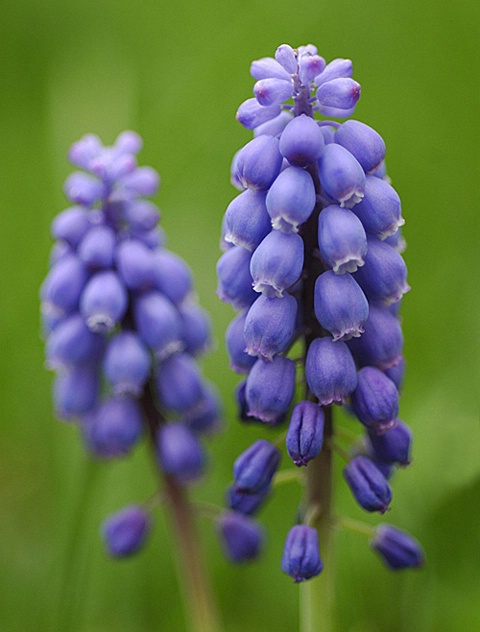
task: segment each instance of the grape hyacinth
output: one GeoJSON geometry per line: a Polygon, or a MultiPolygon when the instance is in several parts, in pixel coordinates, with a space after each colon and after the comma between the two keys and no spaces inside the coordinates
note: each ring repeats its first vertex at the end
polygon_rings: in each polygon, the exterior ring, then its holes
{"type": "Polygon", "coordinates": [[[165,237],[158,223],[160,216],[159,208],[146,198],[155,194],[159,186],[159,176],[154,169],[137,165],[137,155],[143,143],[135,132],[127,131],[119,135],[112,147],[104,147],[97,136],[90,134],[77,141],[69,150],[69,161],[79,169],[67,178],[64,190],[71,205],[53,220],[50,231],[55,239],[48,273],[40,291],[47,366],[56,372],[53,389],[55,410],[58,417],[77,425],[89,452],[97,458],[110,459],[129,454],[144,434],[148,437],[162,484],[158,494],[143,505],[128,506],[105,520],[102,531],[107,551],[114,557],[128,556],[141,548],[151,527],[153,506],[163,500],[167,501],[179,540],[179,555],[184,555],[190,571],[185,580],[195,594],[192,607],[199,629],[210,629],[203,620],[212,609],[204,576],[200,566],[186,486],[203,475],[206,461],[204,438],[217,429],[221,416],[216,391],[203,376],[197,363],[197,356],[208,348],[210,340],[210,318],[198,304],[193,289],[191,271],[185,262],[165,247],[165,237]]]}
{"type": "MultiPolygon", "coordinates": [[[[255,136],[233,158],[230,181],[240,192],[227,208],[223,221],[221,247],[224,252],[218,263],[218,295],[238,312],[227,332],[227,347],[232,369],[246,377],[237,391],[241,419],[262,422],[274,430],[286,418],[291,419],[286,435],[287,453],[297,467],[306,466],[306,493],[300,505],[297,524],[288,535],[281,566],[296,582],[314,577],[330,564],[331,527],[334,522],[332,502],[332,462],[334,449],[348,461],[344,475],[357,502],[368,511],[386,511],[392,496],[387,478],[393,466],[409,464],[411,433],[407,425],[398,420],[399,394],[404,372],[403,339],[398,310],[403,295],[409,290],[406,267],[401,254],[404,243],[400,232],[403,222],[400,200],[385,171],[385,142],[371,126],[350,118],[360,95],[360,86],[352,77],[352,62],[342,58],[327,63],[311,44],[294,49],[284,43],[272,56],[253,61],[250,71],[255,80],[254,95],[239,106],[236,119],[255,136]],[[334,405],[343,406],[357,418],[356,431],[347,448],[338,444],[353,434],[333,423],[334,405]],[[296,381],[305,383],[305,392],[296,396],[296,381]]],[[[276,477],[267,458],[255,460],[248,455],[259,452],[258,442],[241,454],[234,469],[234,482],[226,498],[231,510],[248,515],[257,511],[269,496],[276,477]],[[238,462],[248,462],[250,478],[261,483],[244,490],[239,483],[238,462]]],[[[384,526],[372,542],[391,568],[415,567],[423,556],[418,544],[407,544],[384,526]]],[[[278,442],[262,440],[262,449],[272,455],[278,442]]]]}

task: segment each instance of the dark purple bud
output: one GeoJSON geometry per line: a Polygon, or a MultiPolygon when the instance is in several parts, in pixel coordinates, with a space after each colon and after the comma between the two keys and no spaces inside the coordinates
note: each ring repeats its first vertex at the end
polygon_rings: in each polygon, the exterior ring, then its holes
{"type": "Polygon", "coordinates": [[[298,226],[306,221],[310,216],[315,206],[316,200],[315,186],[309,173],[298,167],[291,166],[283,170],[269,189],[266,199],[266,206],[271,219],[273,228],[287,233],[298,232],[298,226]]]}
{"type": "Polygon", "coordinates": [[[315,77],[315,84],[319,86],[334,79],[343,78],[351,78],[353,71],[351,60],[338,58],[328,63],[323,71],[319,75],[315,77]]]}
{"type": "Polygon", "coordinates": [[[279,104],[289,99],[293,94],[293,84],[290,78],[288,80],[273,78],[267,78],[258,81],[254,86],[254,93],[258,103],[262,106],[271,106],[279,104]]]}
{"type": "Polygon", "coordinates": [[[142,435],[143,425],[142,416],[139,405],[136,400],[126,397],[112,397],[101,403],[83,422],[84,435],[88,448],[97,456],[105,458],[121,457],[129,453],[142,435]]]}
{"type": "Polygon", "coordinates": [[[370,306],[369,316],[365,324],[365,331],[360,338],[349,341],[349,347],[355,359],[360,367],[370,365],[385,370],[400,363],[402,359],[403,341],[402,329],[398,320],[388,309],[382,307],[370,306]]]}
{"type": "Polygon", "coordinates": [[[403,383],[405,375],[406,367],[406,363],[403,357],[398,361],[398,363],[385,369],[384,368],[384,373],[393,381],[399,391],[401,390],[403,383]]]}
{"type": "Polygon", "coordinates": [[[364,456],[358,456],[351,460],[348,465],[344,467],[343,474],[356,500],[361,507],[370,512],[377,511],[384,513],[389,507],[392,495],[390,487],[384,475],[376,466],[372,460],[364,456]]]}
{"type": "Polygon", "coordinates": [[[319,249],[321,258],[331,267],[336,274],[352,273],[364,264],[364,258],[367,252],[367,240],[365,230],[359,219],[352,211],[335,205],[331,205],[323,209],[319,215],[318,234],[319,249]]]}
{"type": "Polygon", "coordinates": [[[235,198],[228,206],[225,215],[225,229],[224,240],[251,251],[255,249],[258,245],[271,230],[271,222],[266,206],[266,192],[247,189],[235,198]]]}
{"type": "Polygon", "coordinates": [[[169,299],[173,304],[178,305],[187,298],[192,289],[192,274],[190,269],[183,259],[174,253],[165,249],[155,251],[152,258],[153,272],[153,278],[155,287],[169,299]]]}
{"type": "Polygon", "coordinates": [[[323,564],[320,555],[318,540],[318,534],[315,528],[304,525],[295,525],[289,532],[285,544],[281,565],[282,571],[291,576],[296,583],[307,580],[320,574],[323,568],[323,564]]]}
{"type": "Polygon", "coordinates": [[[401,205],[399,197],[395,190],[388,183],[381,179],[371,176],[367,176],[366,179],[364,198],[352,209],[361,221],[367,233],[375,235],[382,240],[396,233],[401,226],[405,223],[401,215],[401,205]]]}
{"type": "Polygon", "coordinates": [[[316,94],[317,100],[320,106],[320,113],[325,108],[332,108],[346,110],[350,110],[354,108],[360,96],[361,89],[360,84],[350,78],[337,78],[324,83],[318,87],[316,94]]]}
{"type": "Polygon", "coordinates": [[[115,558],[122,558],[136,553],[143,545],[151,527],[150,517],[142,507],[135,505],[131,505],[124,508],[118,512],[108,517],[102,524],[101,530],[108,553],[115,558]]]}
{"type": "Polygon", "coordinates": [[[58,261],[50,270],[41,287],[40,296],[42,301],[61,313],[66,314],[73,312],[78,308],[79,299],[87,280],[87,273],[83,264],[74,254],[67,254],[58,261]]]}
{"type": "Polygon", "coordinates": [[[353,337],[358,337],[363,333],[365,323],[368,317],[369,309],[368,302],[363,292],[352,276],[348,273],[340,275],[330,270],[319,275],[316,281],[314,291],[314,304],[315,314],[322,327],[331,333],[334,341],[341,340],[348,340],[353,337]]]}
{"type": "Polygon", "coordinates": [[[94,333],[86,326],[82,317],[78,314],[73,314],[61,322],[49,336],[46,347],[46,356],[48,368],[55,369],[63,366],[67,366],[85,363],[98,359],[104,348],[103,339],[100,335],[94,333]]]}
{"type": "Polygon", "coordinates": [[[113,329],[116,324],[120,322],[124,315],[127,307],[128,297],[125,286],[115,272],[110,270],[99,272],[92,276],[86,285],[81,296],[80,303],[80,312],[85,320],[87,325],[92,331],[99,332],[107,332],[113,329]]]}
{"type": "Polygon", "coordinates": [[[281,154],[288,160],[291,165],[304,167],[318,160],[324,148],[324,142],[323,135],[320,128],[314,119],[304,114],[302,114],[290,121],[282,133],[279,146],[281,154]]]}
{"type": "Polygon", "coordinates": [[[368,251],[365,261],[365,265],[355,273],[355,278],[364,291],[370,301],[382,303],[387,306],[399,300],[410,288],[407,282],[407,270],[404,260],[394,248],[372,236],[368,238],[368,251]]]}
{"type": "Polygon", "coordinates": [[[373,129],[364,123],[354,120],[348,120],[341,125],[337,130],[335,136],[335,141],[347,149],[358,161],[366,173],[370,173],[376,170],[385,157],[386,149],[385,144],[381,136],[373,129]]]}
{"type": "Polygon", "coordinates": [[[263,533],[260,527],[253,519],[238,512],[225,512],[218,520],[218,530],[225,556],[233,563],[240,563],[248,561],[258,557],[263,543],[263,533]]]}
{"type": "Polygon", "coordinates": [[[287,410],[293,399],[295,387],[295,365],[293,361],[277,354],[270,363],[260,359],[254,364],[247,378],[245,395],[248,408],[247,414],[268,423],[275,423],[287,410]]]}
{"type": "Polygon", "coordinates": [[[153,261],[153,255],[151,250],[143,243],[136,239],[127,239],[119,244],[116,249],[115,257],[118,271],[124,283],[129,289],[137,291],[144,291],[150,289],[154,286],[153,261]]]}
{"type": "Polygon", "coordinates": [[[51,233],[54,238],[63,240],[69,244],[72,248],[76,248],[82,239],[91,227],[88,211],[84,208],[80,206],[74,206],[63,211],[56,216],[52,222],[51,227],[51,233]]]}
{"type": "Polygon", "coordinates": [[[369,431],[369,439],[374,452],[375,457],[379,460],[389,464],[397,464],[405,466],[409,465],[410,461],[412,437],[412,433],[407,424],[397,419],[396,425],[383,434],[379,435],[373,431],[369,431]]]}
{"type": "Polygon", "coordinates": [[[391,525],[385,524],[381,524],[376,529],[374,538],[371,542],[371,546],[377,551],[387,566],[392,570],[397,570],[407,568],[414,568],[422,566],[425,561],[424,553],[419,542],[407,533],[391,525]]]}
{"type": "Polygon", "coordinates": [[[146,347],[135,333],[127,331],[116,334],[108,343],[103,362],[103,369],[106,377],[116,394],[130,394],[134,396],[140,395],[149,376],[151,362],[149,353],[146,347]]]}
{"type": "Polygon", "coordinates": [[[235,163],[235,176],[246,189],[246,187],[256,190],[267,190],[271,185],[280,172],[282,161],[282,156],[279,150],[279,142],[277,138],[269,135],[261,135],[252,140],[240,150],[236,156],[235,163]]]}
{"type": "Polygon", "coordinates": [[[296,233],[285,233],[273,229],[263,240],[253,253],[250,263],[250,271],[253,279],[255,291],[260,292],[269,297],[282,297],[284,291],[294,284],[300,278],[304,261],[304,246],[302,238],[296,233]]]}
{"type": "Polygon", "coordinates": [[[101,199],[104,193],[104,185],[96,178],[82,172],[74,172],[66,179],[64,186],[64,192],[67,198],[73,202],[83,205],[89,206],[94,204],[101,199]]]}
{"type": "Polygon", "coordinates": [[[253,515],[259,510],[268,497],[270,490],[270,486],[256,493],[251,493],[237,490],[235,486],[231,486],[227,491],[226,503],[230,509],[245,515],[253,515]]]}
{"type": "Polygon", "coordinates": [[[185,483],[191,482],[199,478],[203,474],[205,466],[205,457],[201,446],[195,435],[188,427],[181,423],[170,423],[161,427],[157,438],[157,453],[159,464],[162,469],[165,473],[174,477],[180,482],[185,483]]]}
{"type": "Polygon", "coordinates": [[[235,481],[235,490],[250,493],[259,493],[270,485],[273,477],[279,466],[281,455],[279,450],[271,443],[263,439],[259,439],[240,455],[235,461],[233,468],[233,473],[235,481]]]}
{"type": "Polygon", "coordinates": [[[61,371],[56,375],[53,386],[53,399],[57,416],[66,420],[83,415],[92,410],[96,402],[99,390],[99,379],[97,367],[89,365],[77,365],[61,371]]]}
{"type": "Polygon", "coordinates": [[[242,103],[238,109],[236,116],[237,120],[247,129],[253,129],[264,123],[276,117],[280,114],[280,105],[276,104],[264,107],[259,104],[256,98],[251,98],[242,103]]]}
{"type": "Polygon", "coordinates": [[[85,265],[92,270],[112,267],[116,242],[116,236],[113,229],[103,224],[98,226],[93,226],[86,234],[81,241],[78,247],[78,256],[85,265]]]}
{"type": "Polygon", "coordinates": [[[259,357],[271,361],[275,355],[287,349],[290,345],[294,336],[297,311],[297,301],[291,296],[287,294],[282,298],[269,298],[261,294],[250,308],[246,316],[244,330],[244,336],[246,344],[245,351],[250,355],[259,357]]]}
{"type": "Polygon", "coordinates": [[[183,325],[182,330],[182,337],[185,347],[185,351],[192,355],[198,355],[204,353],[209,347],[211,343],[211,320],[207,311],[195,303],[187,303],[179,306],[178,310],[183,325]]]}
{"type": "Polygon", "coordinates": [[[181,413],[185,413],[191,410],[202,402],[205,394],[205,387],[196,362],[192,357],[184,353],[178,353],[167,358],[158,365],[155,378],[160,405],[169,410],[181,413]]]}
{"type": "Polygon", "coordinates": [[[177,311],[173,304],[164,296],[158,292],[152,292],[136,297],[134,304],[134,320],[141,339],[156,355],[161,360],[183,348],[182,335],[182,325],[177,311]]]}
{"type": "Polygon", "coordinates": [[[365,186],[365,174],[361,166],[351,153],[343,147],[334,143],[326,145],[319,161],[319,175],[322,188],[324,192],[343,207],[351,208],[363,198],[365,186]]]}
{"type": "MultiPolygon", "coordinates": [[[[235,390],[235,395],[238,408],[238,416],[239,420],[247,424],[263,424],[264,422],[250,414],[248,404],[246,400],[246,380],[239,383],[235,390]]],[[[286,417],[286,413],[281,413],[279,416],[269,423],[272,425],[279,425],[283,423],[286,417]]]]}
{"type": "Polygon", "coordinates": [[[217,294],[222,301],[230,303],[237,309],[241,309],[250,305],[259,295],[252,288],[253,279],[250,273],[250,265],[251,253],[247,250],[241,247],[235,246],[226,251],[218,261],[217,266],[218,285],[217,294]]]}
{"type": "Polygon", "coordinates": [[[320,453],[323,444],[324,422],[324,413],[322,408],[312,402],[306,401],[301,401],[295,405],[293,409],[289,427],[286,438],[287,451],[296,466],[306,466],[309,461],[314,458],[320,453]]]}
{"type": "Polygon", "coordinates": [[[354,360],[346,344],[341,341],[334,342],[331,338],[326,337],[314,339],[309,348],[307,353],[305,373],[307,382],[311,391],[318,399],[320,404],[325,406],[334,403],[344,403],[347,397],[355,390],[357,383],[357,375],[354,360]]]}
{"type": "Polygon", "coordinates": [[[248,373],[255,362],[256,358],[247,354],[245,350],[246,344],[244,333],[245,321],[247,314],[246,311],[237,315],[231,322],[227,328],[225,336],[226,346],[230,362],[230,366],[236,373],[248,373]]]}
{"type": "Polygon", "coordinates": [[[205,389],[202,400],[192,409],[187,411],[182,418],[182,422],[195,434],[208,436],[217,432],[221,429],[223,420],[223,415],[218,394],[215,388],[209,385],[205,389]]]}
{"type": "Polygon", "coordinates": [[[395,425],[399,407],[399,398],[398,391],[395,385],[381,370],[374,367],[367,366],[358,370],[357,386],[351,397],[351,403],[353,411],[361,423],[379,434],[383,433],[395,425]]]}

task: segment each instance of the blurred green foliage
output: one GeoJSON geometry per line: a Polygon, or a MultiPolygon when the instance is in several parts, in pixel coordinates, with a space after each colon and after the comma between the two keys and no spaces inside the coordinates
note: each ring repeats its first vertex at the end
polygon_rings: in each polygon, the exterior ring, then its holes
{"type": "MultiPolygon", "coordinates": [[[[408,375],[400,413],[415,431],[414,463],[395,477],[393,508],[386,519],[414,533],[425,545],[428,562],[424,571],[393,574],[386,571],[359,535],[339,532],[336,543],[339,632],[468,632],[480,629],[480,536],[479,319],[478,250],[479,98],[478,77],[479,5],[476,0],[448,3],[426,0],[389,3],[378,0],[267,3],[257,0],[151,2],[146,0],[3,0],[0,9],[0,161],[1,255],[0,364],[0,629],[5,632],[62,631],[104,632],[183,631],[184,626],[165,516],[158,512],[155,534],[144,552],[134,560],[118,563],[105,558],[97,530],[103,516],[125,503],[143,499],[154,491],[156,481],[144,447],[123,463],[95,464],[85,455],[74,427],[54,421],[50,397],[51,377],[44,369],[38,318],[38,288],[45,273],[50,244],[49,223],[66,204],[60,188],[70,169],[64,156],[70,144],[86,132],[97,132],[107,144],[124,128],[136,129],[146,140],[139,162],[155,167],[163,178],[158,200],[171,247],[193,265],[200,302],[212,312],[218,344],[203,366],[223,392],[229,430],[211,443],[211,476],[193,492],[196,497],[220,503],[234,457],[261,431],[240,426],[235,420],[231,393],[238,378],[229,370],[222,346],[223,332],[233,312],[215,298],[215,266],[221,214],[235,193],[228,182],[231,155],[251,137],[233,118],[238,104],[251,94],[250,60],[272,54],[279,43],[316,44],[324,58],[350,57],[363,91],[355,116],[376,128],[386,139],[388,168],[403,203],[411,291],[403,309],[408,375]]],[[[269,546],[260,563],[239,569],[225,563],[208,522],[201,527],[227,631],[297,630],[298,610],[297,587],[278,570],[283,540],[294,516],[298,489],[293,485],[281,489],[261,516],[268,528],[269,546]]],[[[338,476],[338,510],[361,518],[338,476]]]]}

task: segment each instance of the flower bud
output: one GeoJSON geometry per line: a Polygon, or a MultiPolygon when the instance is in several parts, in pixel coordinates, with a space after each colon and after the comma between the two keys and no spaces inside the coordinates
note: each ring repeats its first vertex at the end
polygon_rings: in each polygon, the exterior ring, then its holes
{"type": "Polygon", "coordinates": [[[296,466],[306,466],[309,461],[317,456],[321,451],[323,443],[324,423],[324,412],[322,408],[312,402],[306,401],[301,401],[294,406],[292,413],[290,423],[286,438],[287,451],[296,466]]]}
{"type": "Polygon", "coordinates": [[[275,56],[275,60],[286,70],[288,74],[294,74],[297,69],[297,56],[294,50],[290,45],[286,44],[282,44],[276,49],[275,56]]]}
{"type": "Polygon", "coordinates": [[[153,271],[153,279],[155,287],[171,301],[175,305],[179,305],[188,295],[192,289],[192,274],[190,269],[183,259],[174,253],[166,249],[160,249],[153,253],[152,261],[153,271]]]}
{"type": "Polygon", "coordinates": [[[376,529],[374,538],[371,542],[371,546],[377,551],[387,566],[392,570],[397,570],[407,568],[414,568],[422,566],[425,560],[423,550],[417,540],[404,531],[387,524],[381,524],[376,529]]]}
{"type": "Polygon", "coordinates": [[[248,416],[252,416],[268,423],[275,423],[281,415],[286,412],[294,396],[295,384],[295,365],[293,361],[280,355],[276,355],[271,362],[266,362],[260,359],[254,364],[247,378],[245,395],[248,408],[248,416]]]}
{"type": "Polygon", "coordinates": [[[356,456],[348,465],[344,467],[343,474],[356,500],[361,507],[370,512],[377,511],[384,513],[388,508],[392,495],[390,487],[386,479],[380,470],[376,466],[372,460],[364,456],[356,456]]]}
{"type": "Polygon", "coordinates": [[[248,250],[254,250],[263,239],[270,232],[271,228],[270,216],[267,211],[265,202],[266,198],[266,192],[247,189],[235,198],[228,206],[225,215],[225,223],[226,229],[224,237],[226,241],[242,247],[248,250]]]}
{"type": "Polygon", "coordinates": [[[270,106],[282,103],[284,101],[289,99],[293,93],[293,85],[290,79],[287,80],[274,78],[266,78],[258,81],[254,86],[254,94],[259,104],[263,106],[270,106]]]}
{"type": "Polygon", "coordinates": [[[78,255],[81,261],[91,270],[95,270],[112,267],[114,258],[114,253],[116,242],[116,236],[114,230],[107,226],[103,225],[98,225],[91,228],[82,239],[78,247],[78,255]]]}
{"type": "Polygon", "coordinates": [[[153,263],[152,252],[145,244],[138,240],[134,239],[129,239],[120,243],[117,247],[115,255],[117,268],[125,284],[129,289],[139,291],[144,291],[152,288],[154,284],[153,273],[153,263]]]}
{"type": "Polygon", "coordinates": [[[229,508],[245,515],[253,515],[258,511],[267,498],[270,490],[270,485],[256,493],[247,492],[239,490],[233,485],[227,490],[227,503],[229,508]]]}
{"type": "Polygon", "coordinates": [[[319,86],[334,79],[341,78],[351,78],[353,71],[351,60],[338,58],[328,63],[322,72],[315,77],[315,84],[319,86]]]}
{"type": "Polygon", "coordinates": [[[395,426],[379,436],[375,431],[369,431],[369,439],[376,458],[384,463],[401,465],[406,466],[410,463],[410,458],[412,438],[412,433],[408,425],[397,419],[395,426]]]}
{"type": "Polygon", "coordinates": [[[110,339],[107,346],[103,363],[103,369],[106,377],[116,394],[130,394],[134,396],[140,395],[149,376],[151,363],[149,354],[147,349],[136,334],[130,331],[126,331],[117,334],[110,339]]]}
{"type": "Polygon", "coordinates": [[[326,194],[339,203],[341,207],[351,208],[363,198],[365,186],[365,174],[361,166],[351,153],[341,146],[334,143],[326,145],[319,162],[319,176],[322,189],[326,194]]]}
{"type": "Polygon", "coordinates": [[[247,129],[253,129],[264,123],[274,118],[280,114],[280,105],[276,104],[268,106],[264,106],[260,105],[256,98],[250,98],[243,102],[238,109],[236,116],[237,120],[247,129]]]}
{"type": "Polygon", "coordinates": [[[390,184],[381,179],[371,176],[366,176],[365,193],[363,198],[353,209],[353,211],[361,221],[367,233],[375,235],[381,240],[396,233],[400,227],[404,225],[404,220],[401,215],[401,204],[399,196],[390,184]]]}
{"type": "Polygon", "coordinates": [[[116,324],[120,322],[126,311],[128,300],[127,292],[125,286],[114,271],[109,270],[99,272],[92,276],[86,285],[80,300],[80,312],[85,320],[87,325],[92,331],[99,332],[106,332],[111,331],[116,324]]]}
{"type": "Polygon", "coordinates": [[[233,467],[233,471],[235,482],[235,489],[238,491],[252,493],[258,493],[270,485],[272,479],[279,465],[281,456],[279,450],[271,443],[263,439],[259,439],[254,443],[237,458],[233,467]]]}
{"type": "Polygon", "coordinates": [[[74,172],[66,179],[64,186],[64,193],[72,202],[88,206],[95,204],[103,196],[103,186],[101,182],[95,178],[87,174],[80,172],[74,172]]]}
{"type": "Polygon", "coordinates": [[[51,223],[51,233],[53,238],[67,242],[72,248],[76,248],[91,227],[88,211],[84,208],[80,206],[75,206],[66,209],[57,215],[51,223]]]}
{"type": "Polygon", "coordinates": [[[53,265],[43,283],[40,292],[41,300],[65,315],[77,309],[80,297],[87,281],[87,274],[84,266],[78,257],[73,254],[66,254],[53,265]]]}
{"type": "Polygon", "coordinates": [[[367,252],[367,240],[365,230],[359,219],[351,210],[334,205],[323,208],[319,216],[318,237],[320,256],[333,270],[337,274],[351,273],[364,264],[364,258],[367,252]]]}
{"type": "Polygon", "coordinates": [[[359,84],[351,78],[337,78],[321,84],[318,88],[316,93],[316,97],[320,107],[320,111],[323,112],[325,108],[332,108],[344,110],[350,110],[354,108],[360,96],[361,89],[359,84]]]}
{"type": "Polygon", "coordinates": [[[182,325],[182,339],[185,346],[185,351],[190,354],[195,356],[204,353],[209,347],[211,343],[211,321],[208,312],[195,303],[189,303],[187,304],[182,304],[178,309],[182,325]]]}
{"type": "Polygon", "coordinates": [[[151,527],[149,516],[141,506],[131,505],[110,516],[102,523],[101,531],[109,554],[114,557],[119,558],[128,556],[135,553],[142,547],[151,527]]]}
{"type": "Polygon", "coordinates": [[[269,298],[261,294],[250,308],[246,316],[244,330],[244,336],[246,344],[245,351],[250,355],[259,357],[271,361],[275,355],[282,352],[291,344],[295,329],[297,309],[297,302],[292,296],[286,295],[282,298],[269,298]]]}
{"type": "Polygon", "coordinates": [[[182,335],[182,328],[178,313],[173,304],[163,295],[155,291],[135,297],[133,308],[135,324],[141,339],[156,355],[159,359],[163,359],[183,348],[182,335]]]}
{"type": "Polygon", "coordinates": [[[53,398],[57,416],[64,419],[69,419],[83,415],[92,410],[96,402],[99,390],[99,377],[96,367],[88,364],[86,365],[72,366],[56,374],[53,386],[53,398]]]}
{"type": "Polygon", "coordinates": [[[385,144],[381,136],[373,129],[364,123],[354,120],[348,120],[341,125],[337,130],[335,134],[335,142],[344,147],[356,158],[366,173],[370,173],[376,170],[385,157],[386,149],[385,144]]]}
{"type": "Polygon", "coordinates": [[[46,356],[48,368],[55,369],[60,367],[87,363],[98,359],[103,350],[103,338],[99,335],[94,333],[86,326],[82,317],[78,314],[73,314],[58,324],[49,336],[46,347],[46,356]]]}
{"type": "Polygon", "coordinates": [[[253,287],[256,292],[261,292],[270,298],[275,296],[282,297],[284,291],[293,285],[301,276],[304,260],[304,247],[302,238],[296,233],[285,233],[273,229],[263,240],[253,253],[250,263],[250,270],[254,283],[253,287]]]}
{"type": "Polygon", "coordinates": [[[246,344],[244,333],[245,321],[247,314],[246,310],[237,315],[231,322],[227,328],[225,336],[226,346],[230,362],[230,366],[236,373],[248,373],[257,359],[245,352],[246,344]]]}
{"type": "Polygon", "coordinates": [[[183,353],[178,353],[168,357],[159,364],[156,371],[155,380],[160,404],[167,409],[181,413],[186,413],[202,402],[205,393],[205,386],[198,368],[197,364],[193,358],[187,354],[183,353]]]}
{"type": "Polygon", "coordinates": [[[287,233],[298,232],[298,226],[306,221],[310,216],[315,206],[316,196],[313,180],[309,173],[298,167],[290,166],[283,170],[269,189],[266,199],[266,207],[272,221],[273,228],[287,233]]]}
{"type": "Polygon", "coordinates": [[[204,470],[205,462],[204,454],[200,444],[194,433],[181,423],[168,423],[160,428],[157,438],[157,455],[160,466],[165,473],[174,477],[180,482],[185,483],[193,481],[201,476],[204,470]]]}
{"type": "Polygon", "coordinates": [[[248,561],[258,557],[263,543],[263,534],[259,525],[252,519],[240,513],[234,512],[225,512],[219,519],[217,524],[225,555],[231,562],[240,563],[248,561]]]}
{"type": "Polygon", "coordinates": [[[251,253],[247,250],[241,247],[235,246],[226,251],[217,262],[217,269],[218,283],[217,294],[222,301],[230,303],[238,310],[251,305],[258,295],[253,289],[252,284],[253,280],[250,271],[250,265],[251,253]]]}
{"type": "Polygon", "coordinates": [[[307,353],[305,373],[307,382],[311,391],[318,399],[320,404],[325,406],[334,403],[344,403],[347,397],[355,390],[357,383],[357,378],[355,364],[347,345],[341,341],[334,342],[331,338],[315,338],[310,345],[307,353]]]}
{"type": "Polygon", "coordinates": [[[296,583],[304,581],[320,574],[323,568],[323,564],[320,555],[318,540],[318,533],[314,528],[303,525],[295,525],[289,532],[285,544],[281,565],[282,571],[291,576],[296,583]]]}
{"type": "Polygon", "coordinates": [[[351,397],[352,410],[361,423],[380,434],[393,427],[398,413],[399,403],[398,391],[394,383],[380,370],[374,367],[366,366],[358,371],[357,386],[351,397]]]}
{"type": "Polygon", "coordinates": [[[280,138],[279,148],[281,153],[288,161],[292,165],[304,167],[318,160],[324,148],[324,141],[322,132],[314,119],[304,114],[292,119],[285,128],[280,138]]]}
{"type": "Polygon", "coordinates": [[[241,183],[245,187],[256,190],[267,190],[271,185],[280,172],[282,161],[282,155],[279,150],[279,143],[278,139],[272,136],[261,135],[255,138],[244,146],[237,154],[235,162],[235,176],[241,183]]]}

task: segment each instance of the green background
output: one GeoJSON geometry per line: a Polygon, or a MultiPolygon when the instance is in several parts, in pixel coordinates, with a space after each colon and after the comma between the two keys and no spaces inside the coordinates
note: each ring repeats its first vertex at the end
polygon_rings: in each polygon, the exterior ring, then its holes
{"type": "MultiPolygon", "coordinates": [[[[392,574],[386,571],[360,534],[340,533],[335,541],[339,632],[468,632],[480,629],[480,563],[479,294],[478,255],[480,244],[478,212],[479,152],[479,3],[475,0],[447,4],[438,0],[269,2],[254,0],[216,2],[97,0],[3,0],[0,9],[0,350],[0,631],[184,631],[184,626],[166,519],[159,510],[154,535],[138,558],[118,563],[105,558],[97,528],[104,516],[126,503],[146,499],[156,487],[144,445],[123,462],[96,464],[85,455],[75,428],[54,420],[50,395],[52,377],[44,368],[38,316],[38,288],[44,275],[50,246],[49,223],[66,206],[61,185],[71,169],[64,158],[69,145],[86,132],[97,132],[107,145],[125,128],[136,129],[146,141],[139,162],[157,168],[163,180],[158,200],[171,248],[186,258],[194,269],[200,301],[213,315],[217,344],[202,366],[223,391],[228,430],[210,444],[210,476],[194,490],[195,497],[221,503],[234,457],[262,432],[241,426],[235,420],[231,393],[238,379],[230,370],[222,346],[223,332],[234,312],[215,297],[219,229],[223,211],[236,192],[228,182],[232,154],[251,137],[233,118],[239,103],[251,95],[253,81],[248,72],[251,59],[272,55],[278,44],[316,44],[324,58],[347,57],[354,60],[354,76],[364,89],[355,116],[376,128],[386,139],[388,170],[402,198],[411,289],[403,308],[408,373],[400,414],[415,429],[414,464],[394,477],[394,503],[386,519],[414,533],[424,544],[428,562],[423,571],[392,574]]],[[[232,567],[224,561],[209,523],[202,521],[201,528],[227,631],[297,630],[298,588],[278,569],[283,540],[293,520],[299,490],[294,484],[280,488],[260,517],[268,529],[268,548],[259,563],[245,567],[232,567]]],[[[362,520],[339,475],[337,510],[362,520]]]]}

